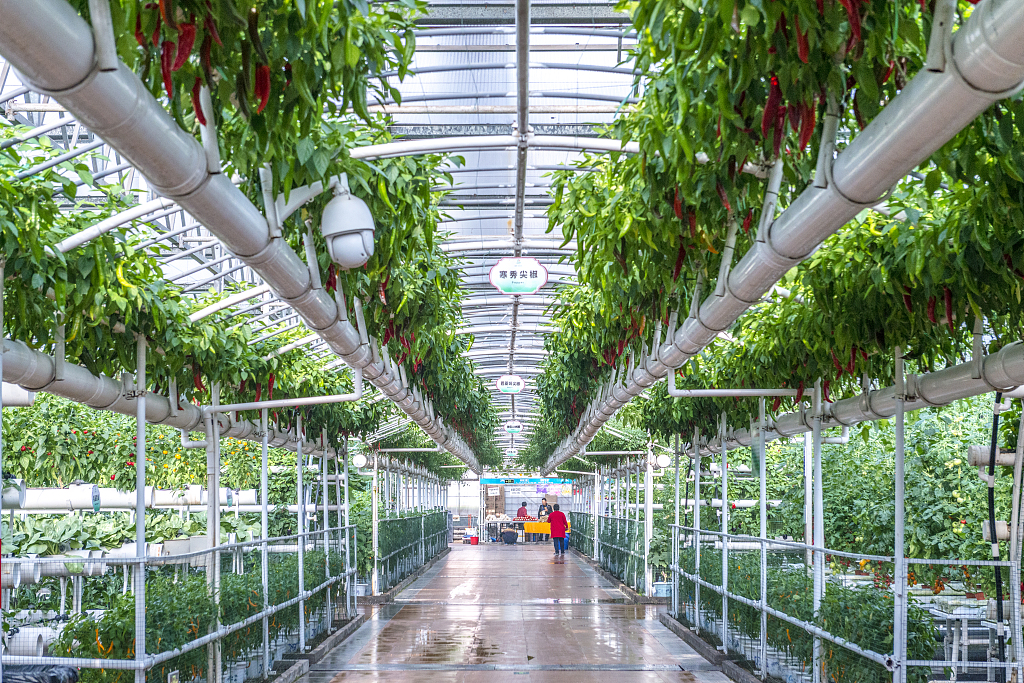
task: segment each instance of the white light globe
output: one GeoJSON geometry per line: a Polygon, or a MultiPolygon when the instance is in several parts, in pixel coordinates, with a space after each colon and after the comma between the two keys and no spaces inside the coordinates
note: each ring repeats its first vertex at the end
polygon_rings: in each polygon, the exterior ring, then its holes
{"type": "Polygon", "coordinates": [[[353,456],[352,460],[352,464],[357,468],[362,468],[366,466],[367,462],[367,458],[364,454],[360,453],[353,456]]]}
{"type": "Polygon", "coordinates": [[[669,467],[672,463],[672,458],[666,454],[658,454],[656,461],[660,468],[665,468],[669,467]]]}

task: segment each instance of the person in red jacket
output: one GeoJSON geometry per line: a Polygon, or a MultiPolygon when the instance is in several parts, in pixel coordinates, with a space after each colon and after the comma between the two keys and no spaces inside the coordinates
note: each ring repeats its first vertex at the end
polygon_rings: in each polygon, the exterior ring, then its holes
{"type": "Polygon", "coordinates": [[[551,513],[548,519],[551,529],[551,536],[553,540],[555,550],[555,554],[564,554],[567,547],[566,531],[568,527],[568,521],[565,516],[564,513],[560,512],[559,505],[555,504],[551,513]]]}
{"type": "Polygon", "coordinates": [[[525,501],[523,501],[520,507],[517,512],[517,518],[524,518],[529,516],[525,501]]]}

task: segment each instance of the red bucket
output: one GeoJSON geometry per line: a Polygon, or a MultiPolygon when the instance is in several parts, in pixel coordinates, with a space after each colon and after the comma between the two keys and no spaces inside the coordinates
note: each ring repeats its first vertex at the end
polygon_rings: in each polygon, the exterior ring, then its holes
{"type": "Polygon", "coordinates": [[[479,537],[477,536],[472,536],[474,537],[470,537],[470,544],[473,545],[478,545],[479,543],[479,537]]]}

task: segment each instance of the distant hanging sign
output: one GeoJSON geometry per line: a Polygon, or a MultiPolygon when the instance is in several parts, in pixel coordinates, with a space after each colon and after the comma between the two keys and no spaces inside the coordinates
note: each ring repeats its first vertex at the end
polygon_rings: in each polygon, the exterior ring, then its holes
{"type": "Polygon", "coordinates": [[[505,423],[505,431],[510,434],[516,434],[522,432],[522,423],[517,420],[512,420],[505,423]]]}
{"type": "Polygon", "coordinates": [[[519,375],[501,375],[496,381],[496,387],[502,394],[519,394],[525,387],[525,381],[519,375]]]}
{"type": "Polygon", "coordinates": [[[489,276],[490,283],[502,293],[508,295],[534,294],[548,282],[548,273],[546,269],[537,259],[526,257],[506,257],[501,259],[491,268],[489,276]]]}

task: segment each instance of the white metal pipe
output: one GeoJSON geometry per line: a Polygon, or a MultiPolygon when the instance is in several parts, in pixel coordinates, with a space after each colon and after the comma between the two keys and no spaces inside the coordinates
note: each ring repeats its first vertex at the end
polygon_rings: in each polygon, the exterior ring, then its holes
{"type": "Polygon", "coordinates": [[[252,298],[258,297],[270,291],[269,285],[263,284],[232,295],[191,314],[189,318],[191,323],[195,323],[218,312],[244,302],[252,298]]]}

